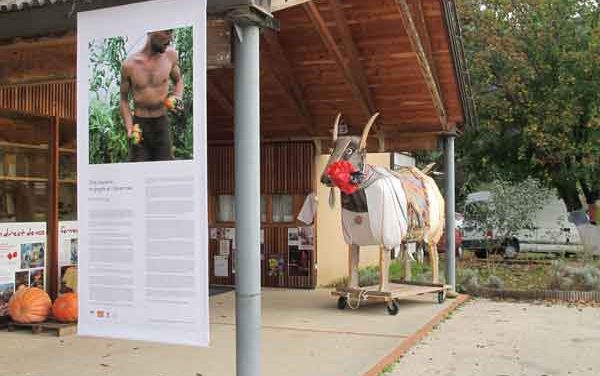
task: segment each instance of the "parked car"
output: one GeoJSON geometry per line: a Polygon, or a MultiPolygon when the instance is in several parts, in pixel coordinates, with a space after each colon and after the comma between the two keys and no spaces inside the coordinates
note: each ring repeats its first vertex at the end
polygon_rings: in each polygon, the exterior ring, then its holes
{"type": "MultiPolygon", "coordinates": [[[[455,221],[456,225],[455,232],[455,254],[457,258],[461,258],[464,254],[462,245],[463,239],[463,233],[462,228],[464,221],[464,216],[460,213],[455,213],[455,221]]],[[[447,251],[446,236],[445,231],[438,244],[438,253],[444,253],[447,251]]]]}
{"type": "Polygon", "coordinates": [[[479,229],[471,219],[477,205],[488,205],[494,201],[492,195],[489,191],[473,192],[468,195],[465,204],[465,215],[462,246],[466,249],[473,250],[478,258],[485,258],[490,253],[499,253],[507,257],[514,257],[520,252],[535,252],[565,254],[575,254],[583,249],[577,229],[568,219],[568,214],[564,202],[557,197],[549,199],[542,209],[535,213],[533,220],[533,229],[522,229],[508,239],[497,239],[494,229],[479,229]],[[487,249],[490,244],[497,244],[493,249],[487,249]]]}

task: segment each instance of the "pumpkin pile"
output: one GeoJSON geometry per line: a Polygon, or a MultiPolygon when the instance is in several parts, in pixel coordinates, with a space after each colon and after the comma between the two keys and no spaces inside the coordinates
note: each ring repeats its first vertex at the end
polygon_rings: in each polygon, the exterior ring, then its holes
{"type": "Polygon", "coordinates": [[[78,320],[78,302],[76,293],[67,293],[58,297],[53,304],[48,294],[42,289],[35,287],[27,287],[21,286],[9,301],[8,308],[9,315],[14,322],[26,324],[38,323],[46,321],[51,312],[54,319],[61,322],[73,322],[78,320]]]}

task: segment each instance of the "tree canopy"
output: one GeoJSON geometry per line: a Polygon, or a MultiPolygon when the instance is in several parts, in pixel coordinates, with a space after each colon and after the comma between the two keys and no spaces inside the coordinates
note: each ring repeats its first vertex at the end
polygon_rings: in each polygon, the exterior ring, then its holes
{"type": "Polygon", "coordinates": [[[463,36],[475,99],[480,117],[479,126],[467,129],[458,143],[459,160],[468,172],[467,183],[492,181],[498,176],[520,182],[530,175],[556,189],[571,211],[582,208],[577,193],[582,190],[590,204],[596,200],[600,190],[600,8],[595,0],[460,0],[458,4],[463,26],[463,36]]]}

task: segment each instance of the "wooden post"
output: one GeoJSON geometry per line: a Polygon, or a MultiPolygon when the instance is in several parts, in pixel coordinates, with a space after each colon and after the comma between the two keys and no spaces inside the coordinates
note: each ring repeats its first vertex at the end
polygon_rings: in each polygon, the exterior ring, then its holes
{"type": "Polygon", "coordinates": [[[349,288],[359,288],[359,275],[358,271],[359,261],[359,255],[360,247],[357,245],[350,245],[349,248],[349,288]]]}
{"type": "Polygon", "coordinates": [[[429,244],[430,256],[430,260],[432,271],[432,282],[434,283],[438,283],[439,281],[439,257],[437,248],[437,244],[429,244]]]}
{"type": "Polygon", "coordinates": [[[390,251],[386,250],[384,246],[380,246],[380,276],[379,291],[387,291],[388,287],[389,275],[390,251]]]}
{"type": "Polygon", "coordinates": [[[47,254],[47,265],[46,269],[48,285],[46,289],[52,299],[57,298],[59,287],[59,278],[58,235],[58,230],[59,214],[58,210],[59,200],[59,125],[60,121],[58,115],[50,119],[49,150],[49,163],[48,190],[49,198],[48,203],[47,232],[47,244],[46,248],[47,254]]]}
{"type": "Polygon", "coordinates": [[[412,281],[412,273],[411,262],[408,249],[408,245],[407,243],[404,247],[403,257],[404,259],[404,267],[405,271],[404,276],[404,281],[408,282],[412,281]]]}

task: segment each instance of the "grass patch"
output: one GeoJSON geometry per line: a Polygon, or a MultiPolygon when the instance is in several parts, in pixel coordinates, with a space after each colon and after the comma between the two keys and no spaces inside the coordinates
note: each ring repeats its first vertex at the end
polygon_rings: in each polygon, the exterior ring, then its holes
{"type": "MultiPolygon", "coordinates": [[[[583,259],[553,257],[543,254],[520,254],[517,262],[504,262],[500,256],[490,256],[490,260],[480,260],[475,257],[468,251],[463,258],[457,261],[456,278],[458,292],[466,292],[482,287],[515,290],[537,290],[552,289],[585,291],[600,290],[600,270],[599,263],[583,259]]],[[[359,283],[360,287],[379,285],[379,265],[359,268],[359,283]]],[[[431,268],[427,260],[422,264],[411,262],[412,282],[430,283],[432,279],[431,268]]],[[[404,262],[400,260],[392,260],[389,271],[390,280],[404,280],[404,262]]],[[[446,266],[445,255],[440,255],[439,272],[440,282],[445,284],[446,266]]],[[[324,286],[328,288],[347,287],[349,278],[345,277],[324,286]]]]}
{"type": "MultiPolygon", "coordinates": [[[[375,285],[379,284],[380,269],[378,265],[373,265],[359,268],[359,286],[363,287],[375,285]]],[[[429,264],[420,264],[416,262],[411,262],[411,270],[413,281],[420,282],[431,282],[431,268],[429,264]]],[[[390,280],[403,280],[405,277],[404,262],[399,260],[391,260],[389,268],[389,272],[390,280]]],[[[331,288],[348,287],[349,277],[344,277],[322,287],[331,288]]],[[[444,276],[440,275],[440,277],[443,281],[444,276]]]]}

